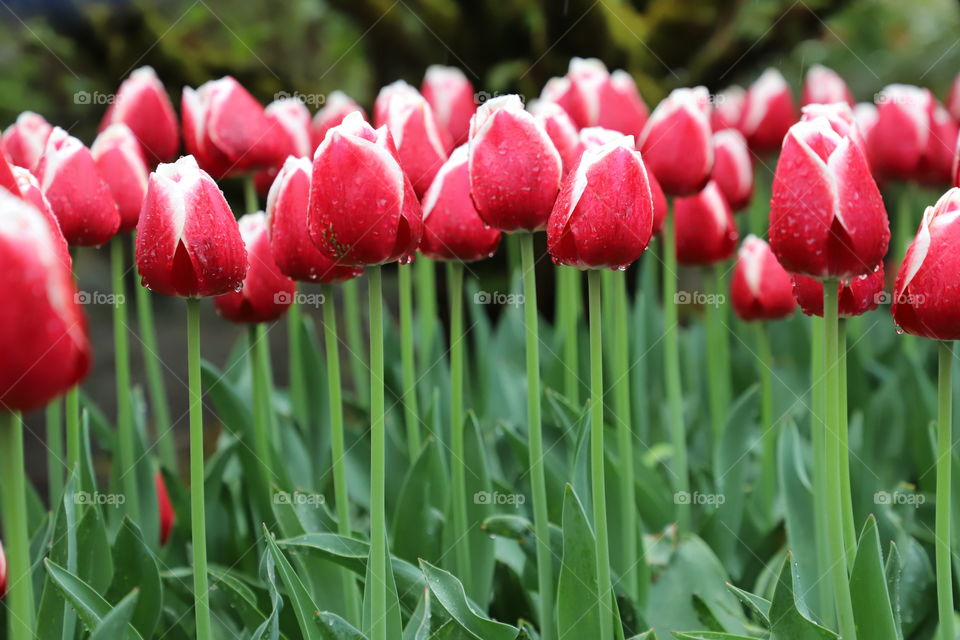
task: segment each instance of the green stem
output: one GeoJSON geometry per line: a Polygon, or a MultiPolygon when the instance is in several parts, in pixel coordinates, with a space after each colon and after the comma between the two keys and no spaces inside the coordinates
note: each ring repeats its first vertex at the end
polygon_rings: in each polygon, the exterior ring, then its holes
{"type": "Polygon", "coordinates": [[[248,351],[251,367],[253,418],[253,450],[257,461],[261,479],[260,483],[261,497],[263,509],[263,517],[267,517],[270,512],[270,505],[271,487],[273,483],[272,468],[272,455],[267,404],[269,391],[264,388],[265,374],[265,364],[259,343],[262,338],[259,324],[250,324],[247,329],[248,333],[248,351]]]}
{"type": "MultiPolygon", "coordinates": [[[[677,264],[673,217],[669,214],[663,225],[664,263],[663,269],[664,323],[664,371],[670,414],[670,430],[673,449],[673,473],[675,490],[679,497],[689,493],[689,479],[687,457],[687,448],[682,409],[682,395],[679,362],[678,317],[676,301],[677,279],[677,264]]],[[[690,524],[690,507],[688,499],[677,499],[677,521],[680,532],[688,532],[690,524]]]]}
{"type": "Polygon", "coordinates": [[[574,405],[579,405],[580,386],[579,371],[579,354],[578,327],[581,299],[581,275],[578,269],[558,265],[557,270],[558,285],[557,290],[557,322],[564,340],[563,344],[564,376],[564,394],[574,405]]]}
{"type": "MultiPolygon", "coordinates": [[[[67,391],[65,395],[65,416],[68,475],[76,468],[79,463],[81,450],[80,417],[79,384],[67,391]]],[[[77,270],[79,254],[78,248],[72,247],[70,251],[73,261],[73,278],[77,281],[77,270]]]]}
{"type": "Polygon", "coordinates": [[[601,292],[602,286],[602,272],[595,270],[588,271],[591,383],[591,470],[594,525],[596,537],[598,588],[598,611],[600,618],[601,639],[612,639],[612,624],[611,581],[607,521],[604,458],[604,430],[602,312],[601,292]]]}
{"type": "Polygon", "coordinates": [[[46,436],[46,442],[48,451],[47,460],[48,497],[52,509],[60,498],[64,487],[63,457],[62,406],[62,399],[57,397],[48,404],[45,410],[46,436]]]}
{"type": "Polygon", "coordinates": [[[190,483],[195,607],[197,640],[211,640],[211,627],[207,562],[204,483],[204,444],[202,402],[202,388],[200,364],[200,298],[187,298],[188,322],[188,381],[190,394],[189,407],[190,437],[190,483]]]}
{"type": "MultiPolygon", "coordinates": [[[[829,532],[826,502],[827,486],[826,482],[825,415],[826,392],[825,385],[825,338],[823,318],[814,316],[811,320],[811,378],[812,400],[810,425],[813,451],[813,480],[814,486],[813,505],[815,511],[812,515],[816,527],[817,557],[819,575],[826,576],[830,573],[829,532]]],[[[817,586],[820,596],[820,616],[826,625],[831,625],[834,619],[832,584],[829,580],[821,580],[817,586]]]]}
{"type": "Polygon", "coordinates": [[[844,538],[842,495],[842,485],[840,474],[842,452],[839,420],[838,309],[838,288],[836,279],[829,279],[823,282],[826,357],[825,361],[827,377],[826,385],[827,401],[825,444],[826,451],[827,505],[830,551],[830,573],[832,578],[837,615],[841,636],[846,640],[857,640],[847,568],[848,564],[844,538]]]}
{"type": "Polygon", "coordinates": [[[522,240],[520,240],[520,234],[508,234],[505,238],[506,251],[507,255],[509,278],[512,279],[518,268],[522,268],[522,253],[522,240]]]}
{"type": "Polygon", "coordinates": [[[414,276],[416,283],[415,293],[416,297],[418,340],[416,357],[423,367],[429,368],[433,364],[434,342],[437,313],[436,278],[435,264],[432,260],[422,255],[418,255],[414,262],[414,276]]]}
{"type": "Polygon", "coordinates": [[[111,240],[111,271],[114,300],[113,309],[113,323],[115,354],[116,397],[117,405],[117,428],[121,485],[126,496],[127,513],[135,523],[140,520],[139,495],[135,465],[136,458],[135,447],[135,435],[133,421],[131,399],[131,381],[128,338],[127,313],[123,281],[124,267],[123,237],[118,235],[111,240]]]}
{"type": "Polygon", "coordinates": [[[538,588],[540,607],[540,635],[543,640],[555,640],[553,560],[550,545],[549,519],[545,477],[541,414],[540,368],[538,318],[535,266],[534,257],[534,238],[532,233],[520,233],[512,237],[519,237],[522,269],[526,339],[529,459],[531,484],[534,506],[534,526],[537,545],[538,588]]]}
{"type": "Polygon", "coordinates": [[[0,410],[0,472],[4,476],[0,485],[5,549],[8,566],[8,591],[5,605],[9,607],[7,617],[10,640],[29,640],[33,638],[34,622],[34,601],[33,582],[31,574],[30,547],[26,503],[26,477],[24,465],[23,425],[18,414],[0,410]]]}
{"type": "Polygon", "coordinates": [[[298,425],[303,429],[311,433],[315,430],[310,423],[305,374],[303,364],[302,325],[302,311],[299,303],[295,299],[287,311],[290,393],[291,393],[293,416],[298,425]]]}
{"type": "Polygon", "coordinates": [[[939,372],[938,395],[939,414],[938,425],[938,454],[936,462],[936,510],[935,523],[936,541],[935,548],[938,608],[941,632],[940,636],[941,640],[954,640],[955,636],[954,607],[953,602],[951,556],[951,507],[952,417],[952,351],[953,347],[951,342],[941,342],[939,349],[939,372]]]}
{"type": "Polygon", "coordinates": [[[769,328],[765,321],[755,323],[758,369],[761,385],[761,418],[762,440],[761,479],[761,495],[764,513],[769,517],[771,525],[774,520],[777,479],[776,449],[779,429],[774,420],[773,393],[773,358],[769,335],[769,328]]]}
{"type": "Polygon", "coordinates": [[[246,212],[249,213],[255,212],[259,210],[259,201],[255,181],[251,172],[244,177],[244,195],[246,212]]]}
{"type": "Polygon", "coordinates": [[[725,357],[725,345],[728,341],[727,330],[725,323],[725,306],[719,302],[724,294],[723,285],[723,276],[724,262],[716,264],[714,276],[710,286],[710,292],[713,298],[706,306],[706,333],[709,346],[706,355],[709,373],[708,388],[709,403],[711,414],[714,448],[718,447],[723,435],[729,407],[730,391],[730,369],[725,357]]]}
{"type": "Polygon", "coordinates": [[[904,257],[906,251],[916,232],[916,226],[913,221],[914,214],[912,208],[914,201],[914,189],[911,182],[904,184],[897,203],[894,246],[893,247],[893,257],[897,266],[904,257]]]}
{"type": "Polygon", "coordinates": [[[386,633],[387,604],[386,600],[387,562],[385,507],[385,451],[383,323],[381,266],[373,266],[368,269],[370,336],[370,402],[371,424],[371,475],[370,498],[371,542],[370,558],[371,568],[371,583],[366,586],[370,589],[371,615],[371,640],[387,640],[386,633]]]}
{"type": "Polygon", "coordinates": [[[852,503],[852,493],[849,458],[849,437],[847,383],[847,343],[846,334],[847,320],[840,318],[838,322],[838,396],[840,452],[840,473],[842,497],[844,537],[848,567],[848,571],[852,572],[857,548],[857,534],[852,503]]]}
{"type": "Polygon", "coordinates": [[[412,266],[408,264],[398,264],[399,307],[403,388],[402,396],[404,408],[408,447],[408,455],[411,465],[415,462],[421,449],[421,439],[416,382],[415,360],[413,342],[412,281],[411,274],[412,266]]]}
{"type": "Polygon", "coordinates": [[[359,296],[359,283],[357,279],[353,279],[342,284],[347,341],[351,357],[351,370],[356,398],[361,402],[366,401],[369,396],[369,379],[364,356],[364,348],[361,333],[361,318],[359,296]]]}
{"type": "Polygon", "coordinates": [[[475,597],[479,594],[472,593],[472,569],[468,533],[467,500],[464,433],[463,387],[464,373],[463,322],[463,263],[456,261],[447,262],[447,272],[450,296],[450,325],[451,435],[451,458],[453,490],[452,500],[455,547],[459,577],[467,589],[469,595],[475,597]]]}

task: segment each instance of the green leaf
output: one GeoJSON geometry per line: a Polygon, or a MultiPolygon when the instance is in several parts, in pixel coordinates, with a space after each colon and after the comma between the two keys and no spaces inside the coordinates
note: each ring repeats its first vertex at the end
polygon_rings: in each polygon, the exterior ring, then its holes
{"type": "MultiPolygon", "coordinates": [[[[48,558],[58,564],[76,568],[76,504],[74,498],[78,484],[78,474],[75,469],[69,477],[50,525],[48,558]]],[[[74,637],[76,617],[73,609],[66,603],[51,576],[47,574],[44,582],[37,619],[36,637],[40,640],[60,640],[64,637],[74,637]]]]}
{"type": "Polygon", "coordinates": [[[902,565],[897,545],[892,541],[885,565],[885,572],[886,580],[894,617],[895,627],[898,633],[898,639],[903,640],[903,635],[901,617],[901,596],[900,591],[901,587],[902,565]]]}
{"type": "Polygon", "coordinates": [[[122,599],[102,620],[90,636],[90,640],[115,640],[127,630],[136,609],[139,593],[135,589],[122,599]]]}
{"type": "Polygon", "coordinates": [[[755,616],[760,623],[769,629],[770,624],[769,617],[771,602],[762,597],[740,589],[728,582],[726,586],[755,616]]]}
{"type": "Polygon", "coordinates": [[[600,638],[601,623],[597,597],[597,568],[596,543],[583,508],[572,487],[568,484],[565,491],[563,511],[563,559],[558,579],[557,612],[558,628],[564,638],[600,638]]]}
{"type": "MultiPolygon", "coordinates": [[[[391,638],[399,638],[402,634],[402,621],[395,577],[393,571],[393,566],[388,552],[385,577],[386,583],[386,619],[385,623],[387,636],[391,638]]],[[[363,596],[362,626],[364,631],[368,632],[372,627],[372,618],[373,612],[372,607],[371,590],[367,587],[373,583],[372,564],[368,559],[366,568],[365,585],[363,596]]],[[[384,539],[384,545],[389,544],[384,539]]]]}
{"type": "Polygon", "coordinates": [[[747,636],[717,632],[705,631],[703,632],[673,632],[673,636],[679,640],[754,640],[747,636]]]}
{"type": "Polygon", "coordinates": [[[861,534],[850,582],[854,619],[856,624],[858,637],[862,636],[871,640],[898,640],[897,627],[888,592],[880,541],[875,518],[871,515],[867,519],[861,534]]]}
{"type": "MultiPolygon", "coordinates": [[[[91,586],[58,565],[46,559],[45,564],[48,573],[65,598],[76,611],[81,620],[88,629],[96,629],[111,610],[110,604],[95,590],[91,586]]],[[[133,640],[142,640],[141,636],[133,626],[128,624],[126,638],[133,640]]]]}
{"type": "Polygon", "coordinates": [[[462,584],[451,574],[422,560],[420,565],[428,586],[444,610],[465,630],[478,640],[516,640],[519,631],[516,627],[491,620],[479,612],[468,600],[462,584]]]}
{"type": "Polygon", "coordinates": [[[394,513],[392,528],[393,554],[415,563],[420,557],[432,561],[439,562],[441,531],[444,518],[442,512],[435,505],[447,505],[448,473],[437,441],[430,437],[425,443],[418,458],[408,471],[402,485],[394,513]]]}
{"type": "Polygon", "coordinates": [[[293,605],[293,609],[302,632],[306,640],[323,640],[318,627],[314,624],[313,619],[315,613],[318,609],[316,605],[312,600],[304,585],[280,550],[268,529],[264,525],[263,530],[268,549],[275,563],[293,605]]]}
{"type": "Polygon", "coordinates": [[[794,572],[794,561],[792,553],[788,553],[781,570],[770,609],[769,616],[771,623],[771,640],[837,640],[838,635],[814,622],[800,609],[806,609],[802,605],[798,606],[798,602],[795,595],[795,586],[796,576],[794,572]]]}
{"type": "Polygon", "coordinates": [[[368,640],[366,636],[347,622],[342,618],[331,612],[322,611],[315,614],[315,622],[319,630],[320,636],[323,640],[368,640]]]}
{"type": "Polygon", "coordinates": [[[113,546],[114,574],[112,584],[106,595],[108,601],[116,601],[124,593],[128,593],[135,589],[139,592],[135,612],[132,619],[133,626],[146,638],[152,637],[162,609],[162,589],[158,566],[152,551],[146,544],[139,528],[133,521],[125,516],[113,546]]]}
{"type": "Polygon", "coordinates": [[[425,588],[421,599],[416,609],[410,618],[404,631],[402,640],[429,640],[432,618],[432,604],[431,593],[429,589],[425,588]]]}

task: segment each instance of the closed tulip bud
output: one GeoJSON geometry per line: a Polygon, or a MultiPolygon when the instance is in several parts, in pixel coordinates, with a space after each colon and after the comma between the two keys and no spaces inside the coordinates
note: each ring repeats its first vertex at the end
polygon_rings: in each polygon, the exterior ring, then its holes
{"type": "Polygon", "coordinates": [[[60,250],[61,263],[72,272],[72,259],[69,252],[69,248],[63,235],[55,215],[35,176],[26,169],[21,167],[13,167],[13,174],[18,189],[10,191],[15,195],[19,195],[23,200],[31,205],[39,211],[47,221],[53,235],[60,250]]]}
{"type": "Polygon", "coordinates": [[[193,156],[184,156],[175,163],[159,165],[150,177],[136,237],[136,258],[143,285],[159,294],[189,297],[215,296],[241,287],[247,269],[246,251],[235,219],[221,191],[211,177],[199,167],[193,156]]]}
{"type": "Polygon", "coordinates": [[[182,96],[183,134],[186,148],[203,170],[218,178],[259,168],[268,168],[283,160],[281,144],[282,128],[276,121],[267,117],[263,106],[232,77],[227,76],[218,80],[207,82],[195,90],[189,87],[184,88],[182,96]]]}
{"type": "Polygon", "coordinates": [[[842,135],[833,129],[829,120],[822,117],[794,124],[785,138],[773,181],[769,233],[771,247],[780,262],[788,271],[820,278],[835,277],[842,278],[871,273],[885,256],[890,236],[887,216],[878,188],[871,175],[862,149],[850,135],[842,135]]]}
{"type": "Polygon", "coordinates": [[[273,259],[281,273],[295,280],[310,282],[333,283],[345,281],[361,275],[362,269],[339,265],[317,249],[310,237],[307,227],[307,216],[311,186],[312,165],[310,159],[289,157],[271,187],[267,199],[266,213],[273,259]]]}
{"type": "Polygon", "coordinates": [[[450,149],[449,137],[438,125],[430,105],[414,88],[401,80],[383,88],[378,96],[375,107],[375,126],[386,125],[395,143],[400,164],[410,180],[419,198],[424,194],[448,156],[450,149]]]}
{"type": "Polygon", "coordinates": [[[430,105],[438,123],[447,133],[451,141],[458,146],[466,142],[468,137],[470,119],[476,110],[476,97],[473,86],[459,68],[434,65],[427,68],[420,91],[430,105]]]}
{"type": "MultiPolygon", "coordinates": [[[[625,138],[626,136],[618,131],[597,126],[580,129],[579,137],[582,150],[605,145],[625,138]]],[[[629,136],[631,139],[630,144],[633,145],[633,136],[629,136]]]]}
{"type": "Polygon", "coordinates": [[[463,145],[456,149],[440,170],[423,199],[423,237],[420,247],[421,254],[439,260],[455,260],[465,262],[475,261],[492,256],[496,251],[501,239],[501,232],[488,226],[479,216],[470,195],[467,146],[463,145]]]}
{"type": "Polygon", "coordinates": [[[581,142],[578,129],[564,109],[556,103],[539,100],[530,106],[530,112],[540,121],[561,157],[564,175],[570,170],[576,162],[582,150],[581,142]]]}
{"type": "Polygon", "coordinates": [[[328,130],[340,124],[347,115],[354,112],[359,112],[362,118],[366,119],[366,113],[355,101],[341,91],[334,91],[327,96],[323,107],[314,115],[311,128],[312,145],[314,150],[322,143],[328,130]]]}
{"type": "Polygon", "coordinates": [[[277,144],[279,151],[276,165],[257,171],[254,175],[254,182],[258,195],[267,196],[271,186],[275,180],[283,163],[289,156],[298,157],[310,156],[313,150],[311,138],[311,114],[302,100],[287,97],[276,100],[266,107],[265,114],[274,125],[277,132],[277,144]]]}
{"type": "Polygon", "coordinates": [[[281,273],[274,261],[269,239],[266,216],[263,212],[245,214],[239,221],[239,230],[245,246],[248,264],[246,276],[240,291],[230,291],[214,298],[214,304],[219,314],[232,322],[245,323],[258,323],[271,322],[281,317],[292,303],[296,288],[294,281],[281,273]]]}
{"type": "Polygon", "coordinates": [[[4,188],[16,195],[19,191],[17,179],[14,175],[14,167],[11,166],[5,156],[0,152],[0,187],[4,188]]]}
{"type": "Polygon", "coordinates": [[[816,63],[808,69],[803,83],[801,105],[818,104],[845,103],[853,108],[854,103],[853,96],[842,77],[836,71],[816,63]]]}
{"type": "Polygon", "coordinates": [[[652,173],[648,171],[647,176],[650,184],[654,209],[654,213],[652,233],[654,235],[658,234],[662,228],[668,214],[668,206],[666,197],[656,178],[652,173]]]}
{"type": "Polygon", "coordinates": [[[0,542],[0,599],[3,599],[6,593],[7,587],[7,563],[2,542],[0,542]]]}
{"type": "Polygon", "coordinates": [[[746,92],[742,87],[733,85],[715,95],[713,101],[713,107],[710,113],[711,124],[713,131],[719,131],[725,129],[737,129],[741,118],[746,97],[746,92]]]}
{"type": "Polygon", "coordinates": [[[739,211],[748,205],[753,195],[753,165],[749,149],[743,136],[736,129],[725,129],[713,134],[715,157],[712,179],[716,184],[733,211],[739,211]]]}
{"type": "Polygon", "coordinates": [[[566,177],[551,214],[547,231],[549,251],[555,263],[586,269],[614,268],[624,269],[638,258],[649,244],[654,219],[653,201],[646,169],[639,153],[635,150],[633,136],[619,136],[608,143],[588,147],[573,170],[566,177]]]}
{"type": "MultiPolygon", "coordinates": [[[[879,116],[877,108],[873,103],[866,102],[862,102],[856,104],[853,110],[854,120],[859,128],[864,140],[868,140],[871,133],[877,122],[879,116]]],[[[869,146],[868,148],[868,161],[869,159],[869,146]]]]}
{"type": "Polygon", "coordinates": [[[627,135],[637,135],[644,127],[648,114],[648,109],[641,97],[631,76],[623,70],[616,70],[611,74],[600,60],[594,58],[588,59],[573,57],[566,78],[550,80],[545,87],[541,97],[547,101],[555,102],[568,111],[575,124],[580,128],[597,126],[618,131],[627,135]]]}
{"type": "Polygon", "coordinates": [[[0,190],[0,286],[8,302],[0,307],[0,352],[4,353],[0,366],[0,406],[9,411],[28,411],[41,407],[77,384],[90,369],[91,351],[84,317],[77,302],[72,273],[62,259],[62,247],[47,221],[34,207],[4,190],[0,190]]]}
{"type": "Polygon", "coordinates": [[[2,136],[3,150],[12,164],[34,171],[45,148],[47,139],[54,128],[40,115],[29,111],[25,111],[19,115],[15,123],[11,125],[4,131],[2,136]]]}
{"type": "Polygon", "coordinates": [[[921,160],[916,177],[919,182],[931,185],[941,185],[950,182],[954,174],[953,169],[953,160],[958,138],[958,128],[957,124],[941,104],[936,103],[931,115],[931,133],[926,151],[921,160]]]}
{"type": "Polygon", "coordinates": [[[792,315],[797,305],[793,292],[793,285],[790,274],[782,267],[765,241],[752,234],[746,237],[739,250],[731,281],[731,302],[736,315],[744,321],[773,320],[784,318],[792,315]]]}
{"type": "Polygon", "coordinates": [[[533,231],[545,228],[560,187],[562,172],[562,161],[559,153],[540,121],[524,109],[518,95],[507,95],[487,101],[478,110],[472,119],[468,152],[471,195],[482,219],[492,227],[508,232],[520,230],[533,231]]]}
{"type": "Polygon", "coordinates": [[[69,245],[99,246],[114,236],[120,226],[120,216],[117,205],[106,182],[102,178],[91,151],[76,138],[69,135],[57,126],[48,138],[46,147],[38,165],[36,175],[58,221],[62,232],[69,245]]]}
{"type": "Polygon", "coordinates": [[[538,102],[555,104],[562,108],[569,116],[577,128],[591,126],[590,116],[586,102],[586,98],[569,77],[553,77],[546,82],[541,92],[538,102]]]}
{"type": "Polygon", "coordinates": [[[891,310],[895,322],[899,329],[911,334],[941,340],[960,340],[960,284],[956,276],[960,263],[960,254],[957,250],[960,239],[960,188],[951,188],[933,206],[926,209],[916,237],[908,249],[895,281],[891,310]]]}
{"type": "Polygon", "coordinates": [[[153,167],[160,162],[168,162],[174,158],[179,147],[179,134],[177,117],[164,86],[151,67],[147,66],[134,70],[121,85],[112,104],[108,108],[100,127],[102,131],[111,125],[119,123],[127,125],[141,145],[144,156],[153,167]]]}
{"type": "Polygon", "coordinates": [[[106,128],[100,133],[92,146],[91,151],[101,176],[107,184],[119,211],[120,219],[119,232],[130,231],[136,227],[146,192],[149,172],[139,144],[133,133],[125,124],[117,123],[106,128]]]}
{"type": "Polygon", "coordinates": [[[160,534],[160,543],[163,547],[169,539],[175,520],[175,514],[170,500],[169,495],[162,472],[157,471],[154,476],[159,518],[160,534]]]}
{"type": "Polygon", "coordinates": [[[692,196],[677,198],[674,202],[677,259],[680,264],[695,265],[707,265],[724,260],[732,256],[736,248],[739,237],[732,210],[715,182],[711,180],[702,191],[692,196]]]}
{"type": "Polygon", "coordinates": [[[751,148],[760,151],[773,151],[779,148],[787,130],[798,120],[792,94],[789,87],[779,71],[770,67],[748,88],[739,128],[747,139],[751,148]]]}
{"type": "Polygon", "coordinates": [[[678,196],[694,194],[702,190],[709,179],[713,167],[714,157],[709,119],[710,97],[705,87],[676,89],[658,105],[647,122],[638,146],[648,169],[653,173],[666,193],[672,196],[678,196]]]}
{"type": "Polygon", "coordinates": [[[832,129],[842,136],[848,136],[867,153],[865,137],[853,110],[845,103],[839,103],[806,105],[802,109],[801,121],[811,121],[821,117],[828,120],[832,129]]]}
{"type": "Polygon", "coordinates": [[[399,260],[403,262],[410,261],[421,239],[422,225],[420,206],[409,179],[401,168],[391,136],[385,126],[375,129],[363,120],[362,115],[355,112],[347,116],[340,125],[330,130],[314,156],[308,219],[308,230],[311,238],[318,248],[340,264],[354,266],[378,265],[399,260]]]}
{"type": "MultiPolygon", "coordinates": [[[[839,316],[847,318],[861,315],[871,310],[876,309],[884,297],[884,273],[882,263],[873,273],[837,281],[839,316]]],[[[807,276],[793,274],[794,295],[803,312],[807,315],[823,317],[823,282],[807,276]]]]}

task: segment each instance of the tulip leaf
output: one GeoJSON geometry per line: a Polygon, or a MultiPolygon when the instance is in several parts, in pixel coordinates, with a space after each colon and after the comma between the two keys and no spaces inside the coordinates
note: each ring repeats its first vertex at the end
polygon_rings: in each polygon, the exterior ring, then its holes
{"type": "Polygon", "coordinates": [[[368,640],[366,636],[342,618],[333,613],[324,611],[320,611],[315,614],[315,623],[319,631],[321,640],[368,640]]]}
{"type": "Polygon", "coordinates": [[[792,553],[788,553],[781,569],[768,616],[771,622],[771,640],[838,640],[837,634],[817,624],[808,617],[805,606],[795,596],[799,583],[794,570],[794,561],[792,553]]]}
{"type": "Polygon", "coordinates": [[[427,583],[437,601],[459,626],[477,640],[516,640],[519,630],[515,627],[492,620],[480,613],[474,604],[468,600],[463,585],[452,574],[421,560],[420,565],[427,583]]]}
{"type": "Polygon", "coordinates": [[[429,588],[425,588],[419,603],[413,614],[410,618],[404,630],[402,640],[429,640],[433,617],[431,592],[429,588]]]}
{"type": "Polygon", "coordinates": [[[414,563],[418,558],[439,562],[441,536],[444,514],[436,505],[447,505],[448,473],[437,441],[431,438],[426,441],[417,459],[408,471],[402,485],[394,513],[391,539],[394,540],[393,554],[414,563]]]}
{"type": "MultiPolygon", "coordinates": [[[[111,611],[112,607],[93,587],[65,569],[49,560],[45,560],[45,565],[48,573],[65,598],[74,609],[86,628],[92,630],[96,629],[102,621],[111,611]]],[[[142,637],[132,625],[127,624],[126,637],[130,640],[142,640],[142,637]]]]}
{"type": "MultiPolygon", "coordinates": [[[[90,640],[115,640],[123,635],[128,628],[138,603],[139,592],[135,589],[122,599],[102,620],[90,636],[90,640]]],[[[160,609],[156,608],[158,614],[160,609]]]]}
{"type": "Polygon", "coordinates": [[[565,491],[563,511],[563,558],[557,584],[557,628],[564,630],[564,635],[573,638],[587,638],[600,637],[601,623],[597,591],[598,587],[596,542],[583,508],[572,487],[568,484],[565,491]]]}
{"type": "Polygon", "coordinates": [[[271,614],[257,626],[251,622],[243,612],[244,607],[240,611],[240,615],[246,626],[255,628],[250,640],[278,640],[280,636],[279,626],[280,622],[280,612],[283,607],[283,601],[277,586],[276,573],[276,566],[273,553],[265,553],[262,557],[260,574],[262,578],[267,584],[271,606],[271,614]]]}
{"type": "Polygon", "coordinates": [[[727,587],[754,615],[763,626],[769,628],[770,624],[769,617],[771,602],[757,595],[742,590],[727,582],[727,587]]]}
{"type": "Polygon", "coordinates": [[[860,537],[850,583],[854,617],[858,635],[873,640],[899,640],[897,629],[888,589],[876,519],[872,515],[867,518],[860,537]]]}
{"type": "Polygon", "coordinates": [[[731,634],[722,632],[704,631],[702,632],[673,632],[674,637],[678,640],[752,640],[750,637],[741,635],[731,634]]]}
{"type": "MultiPolygon", "coordinates": [[[[402,619],[397,591],[397,585],[393,570],[393,566],[388,552],[386,568],[386,574],[383,578],[386,582],[385,586],[386,594],[386,619],[385,624],[388,638],[399,638],[402,634],[402,619]]],[[[372,563],[368,559],[365,576],[363,599],[362,627],[365,632],[369,632],[372,627],[373,606],[370,585],[374,584],[374,577],[372,571],[372,563]]],[[[388,545],[386,538],[383,545],[388,545]]]]}
{"type": "Polygon", "coordinates": [[[144,637],[149,638],[153,636],[162,608],[162,587],[156,558],[143,539],[139,527],[130,519],[125,517],[113,545],[114,574],[112,584],[106,594],[107,601],[117,601],[122,595],[136,589],[139,595],[132,623],[144,637]]]}
{"type": "Polygon", "coordinates": [[[287,594],[293,605],[293,609],[305,640],[324,640],[313,620],[314,615],[318,608],[312,599],[303,583],[281,551],[269,530],[264,526],[264,535],[268,549],[275,563],[277,569],[286,588],[287,594]]]}
{"type": "MultiPolygon", "coordinates": [[[[59,506],[52,516],[49,539],[50,547],[47,557],[52,561],[76,569],[76,514],[77,506],[74,498],[78,484],[78,473],[75,469],[70,474],[59,502],[59,506]]],[[[60,640],[64,637],[74,637],[75,614],[72,608],[65,602],[51,576],[47,574],[45,578],[38,612],[36,635],[39,640],[60,640]]]]}

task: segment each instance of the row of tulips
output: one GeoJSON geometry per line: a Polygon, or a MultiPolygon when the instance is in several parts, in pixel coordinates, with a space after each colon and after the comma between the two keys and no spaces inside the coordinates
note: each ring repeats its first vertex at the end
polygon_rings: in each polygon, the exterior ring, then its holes
{"type": "MultiPolygon", "coordinates": [[[[66,392],[67,465],[72,470],[82,457],[78,385],[90,368],[91,351],[83,315],[76,303],[70,248],[111,243],[114,286],[121,289],[126,266],[122,233],[136,230],[135,264],[146,290],[187,299],[193,549],[197,638],[211,638],[206,552],[203,435],[200,380],[199,300],[212,295],[222,317],[251,325],[251,345],[262,343],[259,325],[295,312],[296,281],[335,285],[365,274],[369,282],[370,532],[368,635],[375,640],[397,637],[388,617],[389,547],[386,519],[382,265],[398,261],[405,388],[410,393],[417,383],[410,315],[414,253],[449,263],[450,314],[452,526],[456,575],[470,583],[464,429],[463,264],[494,255],[504,232],[519,238],[527,343],[529,473],[532,485],[541,638],[558,637],[545,476],[533,233],[546,229],[549,253],[556,264],[589,272],[591,482],[598,611],[615,612],[604,468],[603,298],[611,300],[617,344],[625,346],[626,291],[623,273],[662,234],[665,381],[672,448],[671,473],[677,492],[690,491],[678,341],[677,265],[715,265],[716,290],[726,287],[723,264],[737,249],[739,235],[734,217],[753,197],[754,158],[779,148],[769,208],[769,246],[760,238],[767,224],[752,220],[730,283],[733,308],[744,321],[771,321],[791,315],[798,301],[805,312],[819,316],[824,400],[814,429],[818,527],[841,636],[856,639],[848,574],[857,547],[850,498],[840,316],[857,315],[878,304],[890,234],[877,180],[947,181],[951,175],[958,124],[928,90],[894,85],[879,93],[876,107],[855,106],[840,76],[822,67],[811,68],[804,86],[802,116],[779,72],[768,70],[748,89],[711,96],[705,88],[676,89],[650,113],[626,72],[609,72],[596,60],[573,60],[567,76],[551,80],[528,110],[517,95],[494,98],[475,108],[473,87],[456,69],[430,68],[420,91],[400,81],[381,90],[369,124],[361,107],[337,93],[314,118],[300,101],[288,98],[264,107],[230,76],[182,93],[181,126],[165,90],[151,69],[137,70],[121,87],[91,148],[35,114],[24,114],[4,134],[0,160],[2,268],[10,304],[2,315],[4,366],[0,368],[4,478],[3,523],[10,560],[11,639],[32,637],[34,610],[25,515],[21,412],[44,407],[66,392]],[[248,175],[248,212],[237,222],[215,179],[248,175]],[[266,213],[256,212],[256,188],[267,192],[266,213]],[[180,148],[180,131],[188,154],[169,164],[180,148]]],[[[951,271],[959,191],[952,190],[927,212],[897,276],[892,309],[900,329],[946,342],[958,336],[951,271]]],[[[329,304],[325,312],[334,486],[340,532],[349,537],[338,337],[329,304]]],[[[118,408],[116,464],[132,469],[136,456],[124,304],[114,308],[118,408]]],[[[943,638],[952,638],[948,455],[938,458],[937,567],[943,638]]],[[[709,316],[711,409],[718,432],[729,407],[729,357],[722,309],[709,316]]],[[[254,345],[256,449],[266,493],[273,479],[269,424],[261,405],[269,399],[268,354],[254,345]]],[[[632,482],[624,490],[625,591],[636,598],[644,589],[639,553],[632,482]]],[[[625,468],[634,465],[626,363],[614,354],[615,419],[625,468]]],[[[776,490],[775,443],[768,361],[759,366],[765,396],[762,489],[772,504],[776,490]]],[[[420,453],[422,443],[415,391],[404,396],[411,461],[420,453]]],[[[558,294],[575,327],[579,277],[563,269],[558,294]]],[[[295,415],[308,393],[293,331],[291,390],[295,415]]],[[[136,477],[123,473],[130,517],[140,518],[136,477]]],[[[940,451],[950,451],[949,402],[941,407],[940,451]]],[[[138,290],[140,326],[152,327],[149,295],[138,290]]],[[[690,505],[680,503],[675,517],[682,532],[691,530],[690,505]]],[[[599,638],[615,638],[613,614],[599,617],[599,638]]],[[[160,381],[151,383],[152,402],[164,404],[160,381]]],[[[769,341],[761,327],[758,348],[769,359],[769,341]]],[[[415,274],[431,298],[432,275],[415,274]]],[[[941,365],[941,388],[949,391],[949,366],[941,365]]],[[[949,365],[949,343],[944,342],[940,361],[949,365]]]]}

